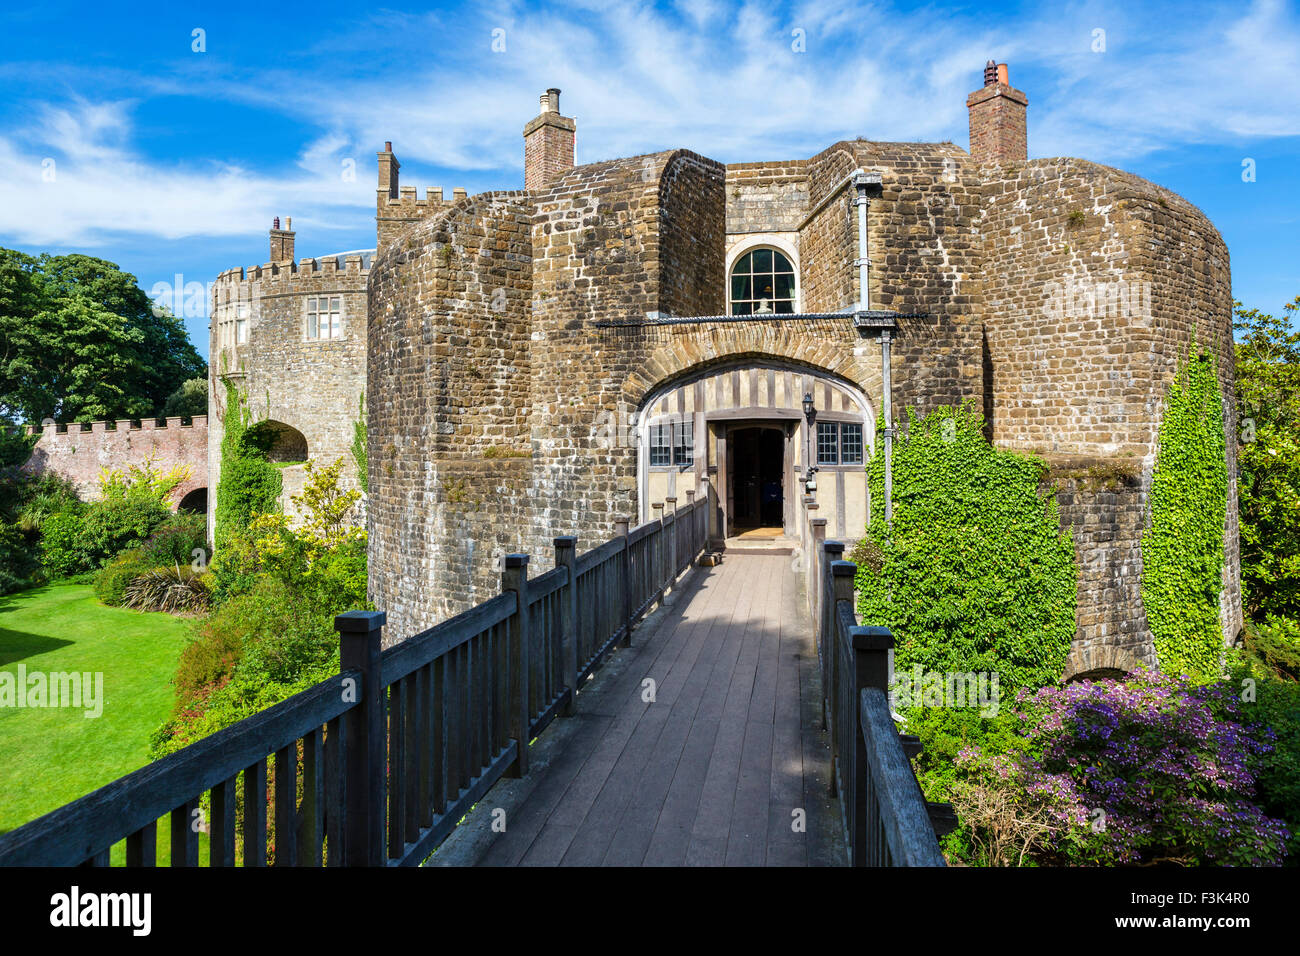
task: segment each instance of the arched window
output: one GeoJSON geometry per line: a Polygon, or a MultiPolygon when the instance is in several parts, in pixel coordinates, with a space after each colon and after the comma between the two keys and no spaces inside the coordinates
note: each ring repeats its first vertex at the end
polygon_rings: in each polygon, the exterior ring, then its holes
{"type": "Polygon", "coordinates": [[[794,266],[784,254],[774,248],[760,247],[747,252],[737,260],[730,277],[730,293],[731,315],[771,314],[792,314],[795,310],[796,283],[794,266]]]}

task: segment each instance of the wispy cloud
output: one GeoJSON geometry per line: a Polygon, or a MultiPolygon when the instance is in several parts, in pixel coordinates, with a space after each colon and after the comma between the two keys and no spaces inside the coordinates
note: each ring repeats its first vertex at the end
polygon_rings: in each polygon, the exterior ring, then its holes
{"type": "Polygon", "coordinates": [[[1116,163],[1174,145],[1300,135],[1300,28],[1293,8],[1276,0],[1181,9],[1100,3],[1022,14],[951,13],[939,8],[805,0],[788,5],[682,0],[663,6],[589,0],[561,8],[506,2],[427,14],[371,14],[324,27],[281,59],[238,61],[228,52],[148,72],[107,71],[101,85],[87,69],[65,68],[60,85],[75,92],[56,103],[33,103],[35,120],[0,137],[0,234],[26,244],[93,244],[125,232],[170,238],[247,234],[275,208],[323,231],[341,220],[363,221],[373,200],[373,152],[390,138],[405,164],[498,178],[502,187],[518,186],[522,177],[520,132],[546,86],[564,88],[563,108],[579,119],[578,152],[582,162],[683,145],[726,161],[805,156],[849,137],[966,142],[965,99],[987,57],[1012,62],[1012,80],[1030,93],[1030,155],[1076,155],[1116,163]],[[218,162],[195,150],[175,159],[139,148],[133,118],[141,100],[183,94],[191,103],[238,104],[276,113],[299,136],[296,156],[271,164],[234,128],[212,136],[239,158],[218,162]],[[42,159],[55,159],[57,178],[42,181],[42,159]],[[1106,51],[1093,51],[1095,29],[1105,30],[1106,51]]]}

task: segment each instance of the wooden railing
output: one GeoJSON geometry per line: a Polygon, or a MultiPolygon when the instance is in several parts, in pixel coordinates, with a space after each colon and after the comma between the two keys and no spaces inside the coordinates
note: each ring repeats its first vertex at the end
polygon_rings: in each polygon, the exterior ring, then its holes
{"type": "Polygon", "coordinates": [[[855,563],[842,560],[844,543],[825,540],[825,519],[815,518],[816,504],[805,497],[802,558],[808,604],[815,625],[823,692],[823,724],[829,732],[831,748],[830,791],[838,796],[850,861],[855,866],[945,866],[935,832],[946,832],[956,823],[948,805],[926,803],[908,758],[921,752],[917,738],[900,735],[893,720],[889,699],[894,639],[888,628],[859,626],[854,607],[855,563]]]}
{"type": "Polygon", "coordinates": [[[622,521],[617,537],[579,556],[574,537],[555,538],[555,568],[529,581],[527,554],[506,555],[500,595],[382,651],[383,612],[354,611],[337,616],[342,673],[0,837],[0,865],[156,866],[159,820],[168,818],[171,866],[256,866],[419,865],[502,776],[527,774],[529,744],[556,716],[574,713],[578,688],[616,645],[629,643],[633,627],[703,551],[708,536],[705,499],[633,529],[622,521]]]}

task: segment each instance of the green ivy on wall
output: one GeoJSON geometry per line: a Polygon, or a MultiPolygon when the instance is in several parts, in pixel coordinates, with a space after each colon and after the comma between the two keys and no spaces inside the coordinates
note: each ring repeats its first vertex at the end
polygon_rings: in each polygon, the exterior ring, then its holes
{"type": "Polygon", "coordinates": [[[245,397],[233,382],[226,381],[226,412],[221,446],[220,471],[214,506],[214,546],[219,553],[229,539],[245,530],[254,515],[276,510],[282,487],[282,477],[279,470],[270,463],[258,435],[249,430],[255,423],[245,397]]]}
{"type": "Polygon", "coordinates": [[[1149,505],[1148,527],[1142,538],[1142,598],[1161,670],[1205,678],[1218,675],[1223,644],[1219,616],[1228,485],[1223,411],[1215,359],[1192,343],[1188,357],[1169,389],[1160,428],[1149,505]]]}
{"type": "Polygon", "coordinates": [[[867,539],[855,551],[861,556],[856,582],[860,597],[859,614],[863,624],[890,626],[896,638],[896,669],[903,670],[918,664],[928,671],[997,672],[1002,690],[1047,685],[1060,678],[1074,634],[1077,593],[1073,543],[1068,533],[1061,531],[1055,495],[1038,492],[1045,465],[1040,459],[996,449],[984,439],[982,414],[970,404],[956,408],[942,406],[920,420],[910,411],[907,436],[895,441],[893,460],[893,529],[888,533],[884,519],[884,466],[881,440],[867,468],[872,517],[867,539]]]}
{"type": "Polygon", "coordinates": [[[358,417],[353,423],[353,439],[351,447],[351,452],[357,468],[358,481],[363,493],[368,493],[368,466],[367,421],[364,392],[359,396],[359,408],[358,417]]]}

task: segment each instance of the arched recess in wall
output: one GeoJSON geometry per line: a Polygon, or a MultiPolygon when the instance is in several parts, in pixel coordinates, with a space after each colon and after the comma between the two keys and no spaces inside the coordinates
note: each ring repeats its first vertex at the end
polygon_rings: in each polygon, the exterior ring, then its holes
{"type": "Polygon", "coordinates": [[[759,523],[772,526],[769,494],[780,494],[780,523],[787,534],[794,533],[799,517],[796,506],[808,467],[815,464],[824,483],[818,499],[829,521],[828,535],[860,535],[869,511],[864,466],[874,447],[876,412],[869,398],[852,382],[823,368],[773,355],[742,355],[690,367],[650,388],[636,407],[631,438],[637,449],[638,521],[651,520],[653,503],[675,497],[679,508],[687,505],[688,494],[710,493],[719,512],[714,521],[723,533],[760,513],[769,516],[759,523]],[[762,502],[742,507],[745,491],[737,482],[742,469],[737,432],[776,429],[785,436],[784,446],[772,452],[773,460],[749,465],[746,479],[759,483],[762,502]],[[817,410],[815,431],[809,429],[803,406],[804,395],[810,395],[817,410]]]}
{"type": "Polygon", "coordinates": [[[258,423],[249,430],[249,440],[253,442],[266,453],[268,460],[278,463],[294,463],[305,462],[308,457],[308,444],[304,435],[297,429],[285,423],[269,419],[258,423]]]}
{"type": "Polygon", "coordinates": [[[756,314],[762,310],[762,301],[768,300],[767,310],[779,314],[802,312],[802,288],[798,250],[793,240],[778,234],[760,234],[749,237],[728,250],[726,260],[726,293],[727,315],[756,314]]]}
{"type": "Polygon", "coordinates": [[[188,512],[200,514],[206,514],[207,508],[208,489],[205,487],[190,490],[178,503],[177,510],[183,512],[188,512]]]}
{"type": "Polygon", "coordinates": [[[1068,656],[1062,679],[1067,683],[1116,678],[1121,678],[1137,669],[1141,663],[1132,652],[1124,648],[1112,645],[1094,645],[1090,646],[1074,646],[1068,656]]]}

